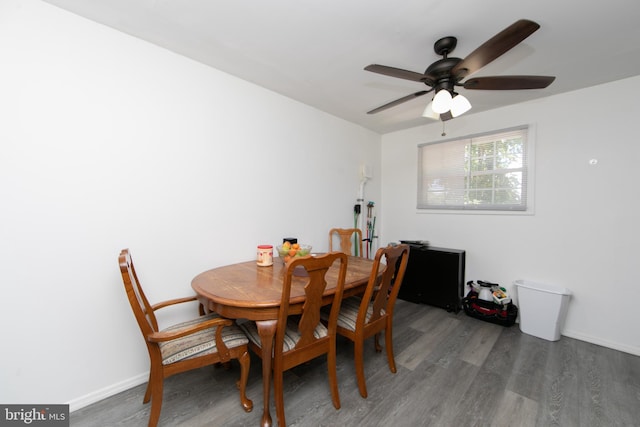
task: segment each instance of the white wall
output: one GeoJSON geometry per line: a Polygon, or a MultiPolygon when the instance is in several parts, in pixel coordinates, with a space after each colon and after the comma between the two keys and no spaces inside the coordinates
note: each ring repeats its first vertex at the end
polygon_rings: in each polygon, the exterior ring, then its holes
{"type": "Polygon", "coordinates": [[[466,279],[495,281],[513,290],[513,280],[525,279],[567,287],[573,292],[563,334],[583,340],[640,355],[637,300],[640,228],[638,221],[640,202],[636,173],[640,156],[636,101],[640,96],[640,76],[588,89],[479,114],[461,117],[447,123],[447,139],[526,124],[535,129],[535,214],[530,216],[435,213],[418,213],[416,206],[417,184],[417,144],[441,139],[442,125],[437,123],[384,135],[382,144],[383,174],[382,233],[387,240],[426,239],[433,245],[467,250],[466,279]],[[616,103],[603,107],[599,101],[608,98],[615,93],[616,103]],[[588,164],[591,159],[599,160],[595,167],[588,164]]]}
{"type": "Polygon", "coordinates": [[[36,0],[4,0],[0,6],[0,235],[2,349],[0,353],[0,403],[70,403],[73,410],[146,379],[149,358],[124,293],[116,259],[121,248],[131,248],[141,279],[152,301],[191,294],[190,279],[201,271],[220,265],[255,258],[257,244],[279,242],[283,236],[296,236],[319,251],[327,249],[329,228],[350,225],[359,187],[359,165],[368,164],[375,173],[366,188],[366,200],[380,200],[380,136],[369,131],[134,38],[96,24],[36,0]]]}

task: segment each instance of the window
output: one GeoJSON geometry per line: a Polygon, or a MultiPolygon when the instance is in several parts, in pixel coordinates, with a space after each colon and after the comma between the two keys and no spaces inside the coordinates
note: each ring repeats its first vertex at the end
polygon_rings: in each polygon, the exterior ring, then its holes
{"type": "Polygon", "coordinates": [[[529,161],[528,126],[453,140],[433,142],[419,145],[418,186],[418,209],[482,210],[507,211],[527,211],[527,185],[530,169],[529,161]]]}

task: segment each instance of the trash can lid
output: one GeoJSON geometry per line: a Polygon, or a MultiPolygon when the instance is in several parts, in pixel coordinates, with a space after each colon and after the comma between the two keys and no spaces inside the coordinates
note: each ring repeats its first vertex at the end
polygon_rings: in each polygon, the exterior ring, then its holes
{"type": "Polygon", "coordinates": [[[516,280],[514,283],[516,286],[545,292],[558,294],[565,295],[571,295],[571,292],[568,288],[556,285],[549,284],[529,281],[525,280],[516,280]]]}

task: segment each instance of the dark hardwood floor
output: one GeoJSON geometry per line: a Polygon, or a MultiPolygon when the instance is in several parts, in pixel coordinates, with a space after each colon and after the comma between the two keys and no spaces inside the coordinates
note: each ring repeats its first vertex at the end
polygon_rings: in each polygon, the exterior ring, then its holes
{"type": "MultiPolygon", "coordinates": [[[[338,367],[341,407],[338,411],[332,405],[327,376],[326,359],[322,358],[287,372],[284,379],[287,422],[289,426],[579,426],[640,426],[640,357],[565,337],[554,343],[521,333],[517,326],[503,327],[468,317],[462,312],[456,314],[434,307],[398,301],[394,324],[394,346],[398,373],[392,374],[388,368],[385,352],[375,353],[372,340],[366,345],[365,368],[369,397],[363,400],[358,393],[353,364],[353,347],[348,341],[338,338],[338,367]]],[[[230,371],[217,367],[208,367],[166,379],[160,426],[259,426],[262,408],[261,361],[253,355],[247,395],[254,401],[254,410],[246,414],[241,407],[235,383],[239,375],[239,366],[235,363],[230,371]]],[[[149,405],[142,405],[145,384],[71,413],[70,426],[147,426],[149,405]]],[[[275,409],[272,403],[272,418],[276,426],[275,409]]]]}

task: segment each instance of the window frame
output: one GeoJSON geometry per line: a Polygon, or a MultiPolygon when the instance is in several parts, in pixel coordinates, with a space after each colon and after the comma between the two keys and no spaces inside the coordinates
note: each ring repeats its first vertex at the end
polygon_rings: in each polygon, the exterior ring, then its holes
{"type": "MultiPolygon", "coordinates": [[[[508,128],[441,140],[422,143],[417,145],[418,163],[417,189],[416,208],[418,213],[450,213],[473,214],[499,214],[522,215],[533,215],[534,209],[535,132],[535,126],[530,124],[508,128]],[[487,140],[493,136],[497,137],[502,134],[512,133],[515,132],[523,132],[523,168],[522,182],[524,187],[522,191],[522,203],[518,205],[482,204],[455,204],[429,205],[426,199],[425,186],[426,182],[424,177],[425,173],[423,162],[423,147],[439,144],[459,144],[470,141],[466,144],[472,144],[474,140],[487,140]]],[[[466,179],[463,191],[467,193],[470,189],[466,179]]],[[[491,173],[492,177],[500,173],[491,173]]],[[[496,186],[492,186],[493,192],[496,186]]]]}

